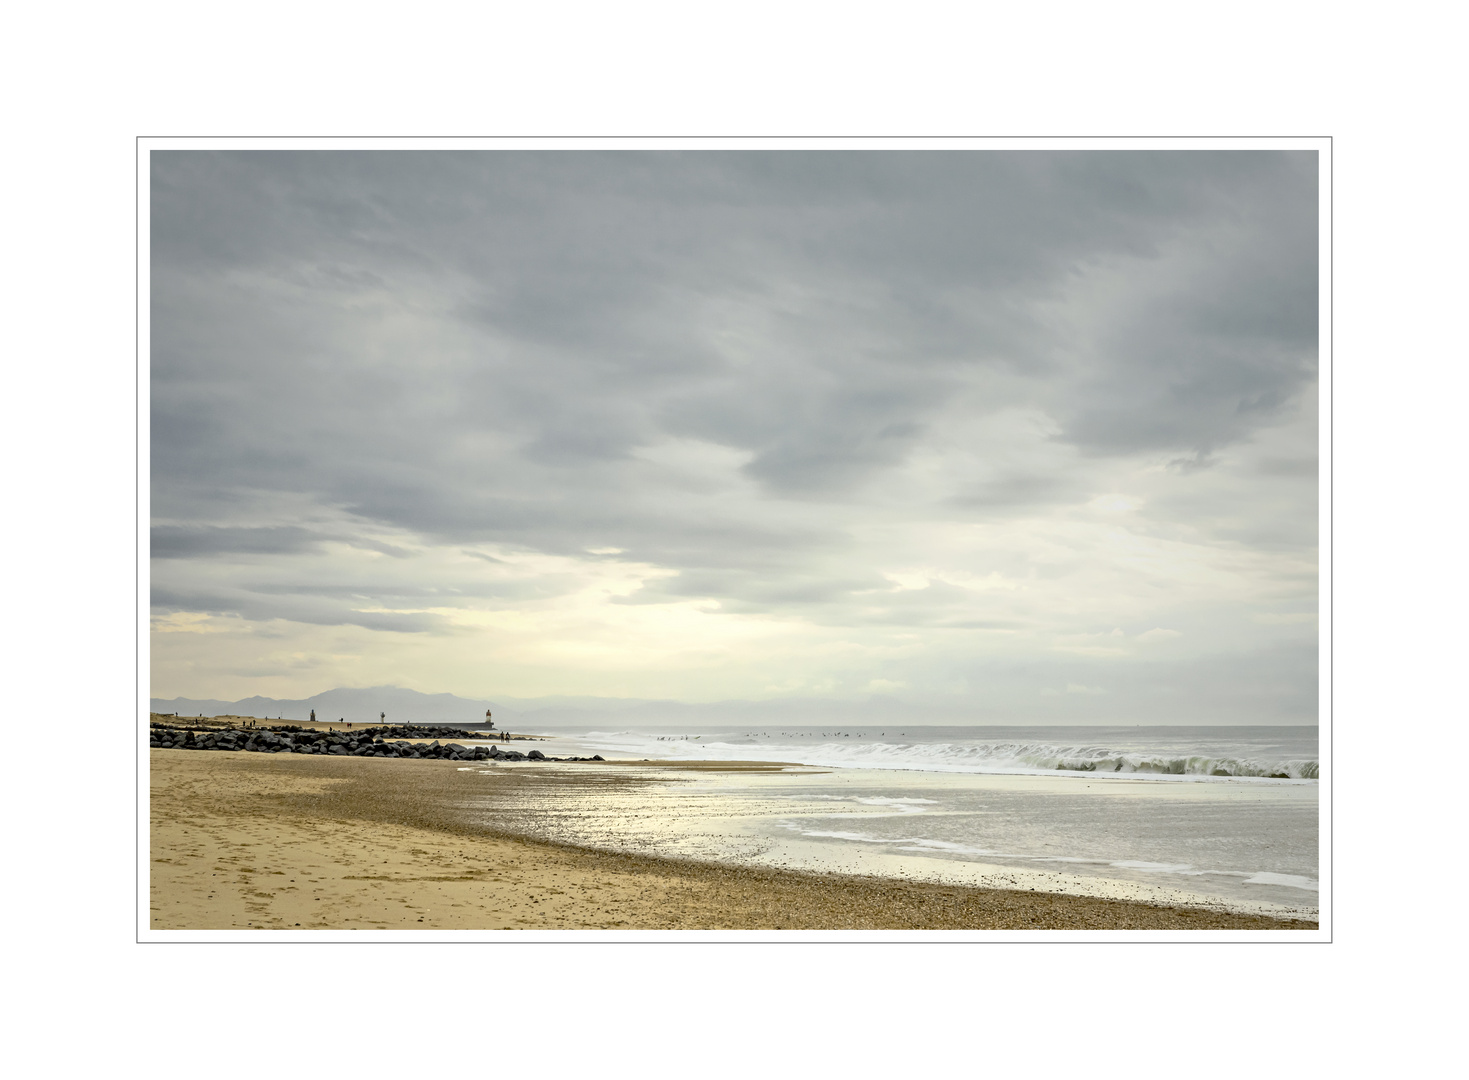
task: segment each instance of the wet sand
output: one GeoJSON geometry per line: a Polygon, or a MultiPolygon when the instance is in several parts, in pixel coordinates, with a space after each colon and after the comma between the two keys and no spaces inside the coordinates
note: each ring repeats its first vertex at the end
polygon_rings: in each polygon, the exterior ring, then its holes
{"type": "MultiPolygon", "coordinates": [[[[150,926],[158,930],[284,930],[749,929],[835,930],[922,929],[1248,930],[1315,929],[1317,924],[1078,896],[985,889],[702,863],[611,853],[534,841],[485,824],[478,797],[488,781],[484,772],[452,762],[150,749],[150,926]]],[[[576,776],[576,765],[499,765],[492,778],[497,799],[543,804],[548,797],[584,798],[590,776],[576,776]]],[[[637,768],[598,777],[598,784],[639,784],[637,768]]],[[[702,762],[694,768],[743,770],[753,763],[702,762]]]]}

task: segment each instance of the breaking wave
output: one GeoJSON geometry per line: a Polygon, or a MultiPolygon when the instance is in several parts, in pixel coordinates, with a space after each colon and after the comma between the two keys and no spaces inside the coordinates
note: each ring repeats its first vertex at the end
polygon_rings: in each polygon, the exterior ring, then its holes
{"type": "Polygon", "coordinates": [[[1042,769],[1111,773],[1261,777],[1300,779],[1319,779],[1319,762],[1311,759],[1290,759],[1282,761],[1264,762],[1247,758],[1196,754],[1179,756],[1153,753],[1125,753],[1098,747],[1058,747],[1033,744],[996,748],[1018,762],[1042,769]]]}
{"type": "Polygon", "coordinates": [[[792,761],[821,766],[959,772],[1032,772],[1065,771],[1117,775],[1252,777],[1319,781],[1319,761],[1311,757],[1264,759],[1241,754],[1160,750],[1128,751],[1102,745],[1060,745],[1046,742],[967,740],[898,743],[869,738],[854,739],[819,736],[797,739],[773,738],[750,742],[724,735],[653,739],[633,732],[593,734],[587,738],[613,751],[667,759],[721,758],[743,760],[792,761]]]}

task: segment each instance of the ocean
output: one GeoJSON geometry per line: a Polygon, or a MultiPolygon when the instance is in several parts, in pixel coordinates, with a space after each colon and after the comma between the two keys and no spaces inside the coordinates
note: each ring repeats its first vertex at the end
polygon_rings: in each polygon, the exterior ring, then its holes
{"type": "Polygon", "coordinates": [[[1231,910],[1314,917],[1319,913],[1319,756],[1317,727],[932,727],[887,725],[879,727],[798,727],[721,731],[657,728],[545,730],[551,754],[598,753],[609,759],[794,763],[800,768],[731,772],[662,768],[640,771],[647,784],[609,785],[594,798],[532,808],[517,824],[527,832],[589,846],[677,857],[1223,907],[1231,910]]]}

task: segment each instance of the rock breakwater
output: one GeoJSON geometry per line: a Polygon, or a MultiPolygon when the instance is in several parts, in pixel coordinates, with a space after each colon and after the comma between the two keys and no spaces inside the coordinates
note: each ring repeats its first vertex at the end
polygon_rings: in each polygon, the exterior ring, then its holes
{"type": "Polygon", "coordinates": [[[468,746],[455,742],[442,743],[443,738],[474,738],[470,733],[450,728],[415,729],[395,728],[370,728],[355,732],[319,732],[294,728],[290,730],[261,728],[214,730],[199,732],[187,727],[154,723],[150,727],[150,748],[275,753],[286,753],[477,761],[603,761],[603,757],[550,757],[535,748],[526,753],[513,750],[502,750],[500,746],[468,746]],[[405,735],[434,736],[434,742],[409,742],[405,735]]]}

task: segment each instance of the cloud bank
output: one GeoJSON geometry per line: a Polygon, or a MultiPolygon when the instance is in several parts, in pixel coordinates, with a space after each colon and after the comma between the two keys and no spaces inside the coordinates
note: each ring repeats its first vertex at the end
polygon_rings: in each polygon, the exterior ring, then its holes
{"type": "Polygon", "coordinates": [[[475,698],[586,695],[684,700],[887,697],[975,719],[1144,722],[1314,721],[1317,506],[1317,165],[1315,153],[1244,151],[151,152],[153,696],[303,698],[335,685],[396,685],[475,698]]]}

